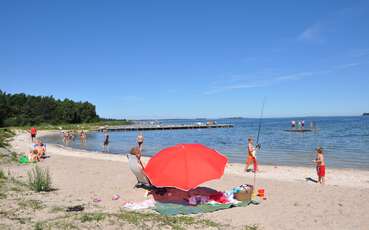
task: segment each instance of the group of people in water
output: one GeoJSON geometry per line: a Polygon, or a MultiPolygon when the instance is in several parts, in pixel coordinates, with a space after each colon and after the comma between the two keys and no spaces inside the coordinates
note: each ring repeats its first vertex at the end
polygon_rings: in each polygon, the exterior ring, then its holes
{"type": "MultiPolygon", "coordinates": [[[[71,141],[75,141],[76,135],[76,131],[62,131],[63,139],[64,144],[67,144],[71,141]]],[[[87,135],[85,131],[81,130],[79,133],[80,142],[83,143],[85,143],[87,138],[87,135]]]]}

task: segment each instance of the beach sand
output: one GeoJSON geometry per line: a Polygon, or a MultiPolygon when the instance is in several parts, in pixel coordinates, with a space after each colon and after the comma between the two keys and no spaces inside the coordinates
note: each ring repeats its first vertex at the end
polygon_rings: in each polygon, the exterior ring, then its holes
{"type": "MultiPolygon", "coordinates": [[[[316,180],[316,174],[313,164],[311,168],[301,167],[260,165],[261,170],[257,175],[256,186],[265,188],[267,200],[262,201],[260,205],[250,205],[246,207],[238,207],[201,215],[201,218],[209,219],[219,223],[237,227],[257,225],[259,229],[368,229],[369,223],[369,170],[339,169],[327,168],[326,185],[321,185],[305,179],[310,177],[316,180]]],[[[49,206],[66,206],[84,203],[88,210],[102,210],[106,212],[119,211],[124,201],[145,201],[145,190],[132,188],[137,181],[129,170],[126,156],[90,152],[62,147],[55,145],[47,144],[47,152],[50,157],[37,164],[43,168],[48,168],[52,176],[53,184],[58,190],[48,193],[33,195],[49,206]],[[120,194],[120,199],[116,201],[111,200],[114,194],[120,194]],[[92,202],[94,198],[100,198],[102,202],[96,203],[92,202]]],[[[244,183],[252,184],[254,173],[243,173],[243,164],[229,164],[226,169],[225,174],[221,179],[208,182],[203,185],[219,190],[226,190],[244,183]]],[[[21,132],[10,142],[15,152],[25,152],[29,150],[31,143],[28,134],[21,132]]],[[[26,173],[33,165],[9,165],[4,169],[19,178],[26,178],[26,173]]],[[[37,217],[41,220],[46,217],[42,214],[37,217]]],[[[40,136],[51,132],[41,131],[40,136]]],[[[5,203],[0,208],[4,208],[5,203]]]]}

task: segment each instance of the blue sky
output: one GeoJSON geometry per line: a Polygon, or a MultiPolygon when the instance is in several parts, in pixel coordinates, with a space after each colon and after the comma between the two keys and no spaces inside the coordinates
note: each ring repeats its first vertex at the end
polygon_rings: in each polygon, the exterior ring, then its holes
{"type": "Polygon", "coordinates": [[[59,99],[87,100],[97,105],[97,113],[104,117],[123,118],[181,118],[238,116],[255,117],[259,116],[262,99],[266,96],[265,116],[270,117],[323,115],[356,115],[369,111],[369,1],[239,1],[31,1],[15,1],[0,2],[0,89],[10,93],[22,92],[38,95],[52,95],[59,99]]]}

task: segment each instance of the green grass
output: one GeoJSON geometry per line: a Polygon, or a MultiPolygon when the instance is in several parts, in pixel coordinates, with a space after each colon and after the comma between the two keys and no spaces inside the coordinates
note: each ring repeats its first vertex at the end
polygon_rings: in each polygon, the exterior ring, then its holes
{"type": "Polygon", "coordinates": [[[7,178],[3,170],[1,168],[0,171],[0,180],[4,180],[7,179],[7,178]]]}
{"type": "Polygon", "coordinates": [[[30,208],[34,210],[37,210],[45,208],[45,206],[41,201],[37,200],[23,200],[17,203],[19,207],[24,208],[30,208]]]}
{"type": "Polygon", "coordinates": [[[82,214],[82,217],[81,215],[80,220],[82,223],[87,222],[95,221],[98,222],[105,219],[106,218],[106,214],[98,212],[96,213],[86,213],[82,214]]]}
{"type": "Polygon", "coordinates": [[[186,216],[165,216],[154,213],[146,213],[134,212],[122,211],[115,216],[122,221],[127,222],[136,226],[142,229],[150,229],[154,224],[161,228],[162,227],[168,228],[168,227],[172,229],[179,230],[185,229],[190,226],[197,227],[201,229],[204,228],[210,228],[208,227],[220,229],[220,228],[224,228],[227,226],[209,220],[203,219],[199,219],[194,217],[186,216]]]}
{"type": "Polygon", "coordinates": [[[9,144],[8,145],[8,140],[6,139],[10,139],[9,138],[14,136],[16,134],[8,128],[0,128],[0,147],[2,147],[3,148],[8,146],[9,144]]]}
{"type": "Polygon", "coordinates": [[[51,177],[48,169],[43,169],[36,165],[32,170],[28,172],[28,183],[31,189],[36,192],[39,192],[43,191],[47,192],[52,190],[52,186],[51,177]]]}
{"type": "Polygon", "coordinates": [[[251,225],[246,225],[245,227],[244,225],[244,230],[258,230],[258,226],[257,225],[253,225],[249,226],[251,225]]]}

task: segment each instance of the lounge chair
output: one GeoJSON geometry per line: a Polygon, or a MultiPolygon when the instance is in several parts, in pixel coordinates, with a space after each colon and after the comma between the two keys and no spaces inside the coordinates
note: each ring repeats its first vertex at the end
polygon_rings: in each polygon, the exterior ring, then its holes
{"type": "Polygon", "coordinates": [[[141,187],[145,188],[149,188],[152,187],[152,186],[149,180],[145,174],[145,173],[136,156],[129,154],[127,156],[128,160],[128,164],[131,171],[136,177],[138,182],[137,183],[135,186],[137,188],[141,187]]]}
{"type": "Polygon", "coordinates": [[[162,196],[163,195],[167,192],[167,189],[165,188],[159,188],[152,185],[147,176],[146,176],[144,171],[136,156],[129,154],[127,155],[129,167],[132,173],[136,176],[137,180],[138,181],[134,187],[135,188],[143,188],[147,190],[153,191],[153,192],[162,196]]]}

